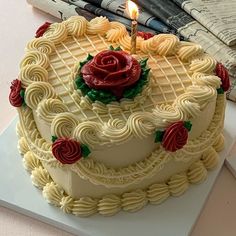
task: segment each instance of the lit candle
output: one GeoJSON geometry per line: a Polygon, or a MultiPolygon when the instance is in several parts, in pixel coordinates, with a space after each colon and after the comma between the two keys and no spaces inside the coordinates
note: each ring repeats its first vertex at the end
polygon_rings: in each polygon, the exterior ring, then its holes
{"type": "Polygon", "coordinates": [[[135,54],[136,52],[136,42],[137,34],[137,30],[138,22],[137,24],[138,12],[139,14],[137,5],[133,2],[129,0],[128,1],[127,3],[128,7],[128,11],[132,20],[131,25],[131,54],[135,54]]]}

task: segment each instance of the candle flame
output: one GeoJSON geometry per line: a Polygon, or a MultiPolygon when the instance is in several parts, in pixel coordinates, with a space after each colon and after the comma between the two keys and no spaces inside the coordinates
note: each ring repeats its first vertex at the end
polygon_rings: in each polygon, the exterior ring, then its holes
{"type": "Polygon", "coordinates": [[[138,10],[138,6],[133,2],[130,0],[128,0],[127,4],[128,8],[128,11],[130,16],[132,20],[137,20],[139,12],[138,10]]]}

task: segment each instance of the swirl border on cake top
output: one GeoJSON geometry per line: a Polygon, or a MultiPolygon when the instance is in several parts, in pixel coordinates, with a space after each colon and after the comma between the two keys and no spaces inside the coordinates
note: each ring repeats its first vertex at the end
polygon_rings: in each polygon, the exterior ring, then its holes
{"type": "MultiPolygon", "coordinates": [[[[178,97],[172,106],[166,105],[154,108],[152,112],[136,112],[130,116],[128,120],[122,129],[114,125],[117,121],[112,121],[104,125],[99,125],[95,122],[85,121],[76,129],[83,129],[83,132],[74,132],[70,136],[93,148],[97,145],[105,145],[120,144],[127,141],[132,137],[145,138],[152,133],[158,128],[165,128],[172,123],[181,120],[187,120],[191,117],[196,117],[212,98],[216,96],[216,90],[220,85],[220,79],[212,74],[217,62],[209,56],[203,53],[201,47],[193,43],[180,42],[176,36],[167,34],[161,34],[146,40],[139,38],[137,48],[144,52],[148,52],[150,56],[153,54],[158,54],[163,56],[176,54],[180,60],[190,62],[190,72],[194,78],[194,89],[188,88],[185,93],[178,97]],[[91,125],[96,133],[97,142],[94,142],[92,138],[88,138],[87,135],[90,131],[91,125]],[[108,127],[114,131],[119,138],[114,139],[109,131],[108,127]],[[211,76],[211,79],[202,79],[211,76]],[[197,74],[201,73],[201,76],[195,76],[197,74]],[[204,93],[200,92],[204,89],[204,93]],[[200,81],[197,80],[201,77],[200,81]]],[[[24,70],[28,66],[33,64],[36,69],[38,66],[38,71],[44,71],[48,66],[48,57],[55,48],[57,44],[63,41],[69,36],[73,36],[89,34],[102,34],[109,40],[114,43],[119,43],[123,49],[128,50],[127,42],[130,42],[130,37],[123,25],[117,22],[110,22],[104,17],[98,17],[88,23],[83,17],[79,16],[67,20],[61,23],[52,23],[42,37],[35,39],[28,43],[27,47],[26,54],[21,63],[21,74],[25,74],[24,70]]],[[[124,101],[121,105],[111,104],[106,105],[98,103],[93,103],[92,108],[99,112],[104,113],[108,111],[114,113],[122,109],[128,109],[144,99],[141,93],[135,101],[124,101]]],[[[45,106],[48,102],[39,103],[39,100],[31,106],[31,102],[28,98],[26,102],[33,109],[40,111],[47,111],[52,114],[54,112],[47,109],[50,107],[38,109],[37,106],[45,106]]],[[[32,93],[30,87],[30,81],[22,82],[26,88],[26,98],[29,97],[27,93],[32,93]]],[[[48,94],[45,98],[42,89],[40,93],[43,99],[57,98],[53,92],[51,98],[48,94]]],[[[47,83],[47,79],[40,81],[42,77],[40,74],[37,84],[47,83]]],[[[90,103],[83,98],[83,105],[90,107],[90,103]]],[[[74,89],[71,96],[76,96],[76,99],[80,100],[80,96],[75,94],[74,89]]],[[[149,90],[147,86],[144,90],[144,94],[148,94],[149,90]]],[[[51,125],[52,120],[49,119],[45,121],[51,125]]],[[[50,130],[56,130],[53,126],[50,130]]],[[[34,88],[35,93],[39,92],[34,88]]],[[[39,73],[44,74],[44,72],[39,73]]]]}

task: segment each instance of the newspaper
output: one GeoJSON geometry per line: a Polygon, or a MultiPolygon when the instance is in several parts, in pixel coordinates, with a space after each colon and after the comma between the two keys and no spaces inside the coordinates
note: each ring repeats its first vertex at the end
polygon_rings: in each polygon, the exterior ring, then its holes
{"type": "Polygon", "coordinates": [[[232,46],[236,44],[236,1],[228,0],[210,0],[212,1],[206,0],[171,0],[183,9],[211,32],[229,46],[232,46]]]}
{"type": "MultiPolygon", "coordinates": [[[[86,1],[91,3],[92,4],[107,10],[116,14],[119,15],[123,16],[129,19],[130,19],[130,16],[128,12],[127,5],[127,0],[86,0],[86,1]]],[[[154,30],[158,31],[162,33],[171,33],[176,34],[176,31],[165,24],[149,13],[143,9],[139,7],[139,15],[137,21],[142,24],[154,30]]],[[[72,3],[72,1],[75,3],[80,1],[78,0],[71,0],[72,3]]]]}

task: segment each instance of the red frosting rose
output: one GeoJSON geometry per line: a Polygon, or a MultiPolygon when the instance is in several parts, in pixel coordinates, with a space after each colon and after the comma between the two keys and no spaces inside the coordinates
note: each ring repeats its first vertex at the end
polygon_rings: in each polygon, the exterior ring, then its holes
{"type": "Polygon", "coordinates": [[[169,126],[165,131],[162,142],[162,146],[167,150],[173,152],[174,152],[177,150],[182,148],[187,142],[188,135],[188,131],[187,128],[184,127],[184,123],[183,121],[179,121],[169,126]]]}
{"type": "Polygon", "coordinates": [[[46,22],[37,29],[35,37],[37,38],[43,36],[43,35],[47,29],[48,29],[51,24],[50,22],[46,22]]]}
{"type": "Polygon", "coordinates": [[[66,138],[59,138],[53,143],[52,148],[52,152],[55,158],[63,164],[72,164],[79,160],[82,156],[82,152],[81,148],[80,143],[74,140],[66,138]]]}
{"type": "Polygon", "coordinates": [[[143,38],[145,40],[146,40],[153,37],[155,35],[149,32],[146,32],[138,31],[137,36],[139,36],[143,38]]]}
{"type": "Polygon", "coordinates": [[[229,89],[230,85],[229,75],[227,70],[226,69],[221,63],[217,63],[216,68],[216,75],[221,78],[221,82],[222,82],[221,86],[225,92],[226,91],[229,89]]]}
{"type": "Polygon", "coordinates": [[[10,88],[9,100],[12,106],[16,107],[20,107],[23,103],[24,99],[20,96],[20,92],[22,88],[21,87],[21,81],[17,79],[16,79],[12,81],[10,88]]]}
{"type": "Polygon", "coordinates": [[[85,82],[90,88],[107,90],[113,93],[118,99],[122,97],[123,91],[127,88],[131,86],[140,78],[141,68],[137,60],[127,53],[123,51],[116,51],[106,50],[99,53],[90,61],[83,66],[81,70],[82,75],[85,82]]]}

